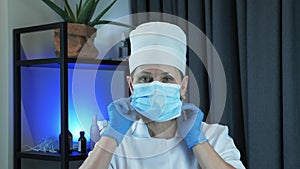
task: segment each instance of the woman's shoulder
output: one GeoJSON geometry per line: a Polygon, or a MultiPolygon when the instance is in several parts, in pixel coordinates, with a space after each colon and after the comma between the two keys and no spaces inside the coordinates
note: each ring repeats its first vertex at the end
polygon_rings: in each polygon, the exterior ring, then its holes
{"type": "Polygon", "coordinates": [[[228,131],[229,131],[228,127],[226,125],[216,124],[218,123],[211,124],[205,123],[207,122],[202,122],[202,125],[201,130],[205,133],[206,137],[214,137],[222,135],[228,135],[228,131]]]}
{"type": "Polygon", "coordinates": [[[202,126],[201,129],[204,133],[210,144],[216,149],[221,151],[225,148],[234,149],[236,149],[234,142],[232,138],[229,134],[229,130],[227,126],[226,125],[216,124],[208,124],[204,122],[202,122],[202,126]]]}
{"type": "Polygon", "coordinates": [[[201,129],[204,133],[209,142],[214,148],[219,155],[223,156],[223,158],[225,161],[227,157],[228,159],[226,160],[233,159],[240,159],[240,154],[234,143],[234,141],[230,135],[229,134],[229,130],[227,126],[226,125],[216,124],[208,124],[204,122],[202,122],[202,126],[201,129]]]}

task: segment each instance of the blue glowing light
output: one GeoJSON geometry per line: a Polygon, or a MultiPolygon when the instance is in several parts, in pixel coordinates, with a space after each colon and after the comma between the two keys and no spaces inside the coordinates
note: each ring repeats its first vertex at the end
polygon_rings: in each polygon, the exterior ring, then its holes
{"type": "MultiPolygon", "coordinates": [[[[22,67],[21,71],[22,75],[21,83],[22,87],[21,95],[23,108],[22,111],[22,134],[24,145],[29,140],[33,140],[33,144],[37,144],[42,139],[46,137],[58,137],[60,133],[60,75],[59,68],[51,67],[22,67]]],[[[87,140],[89,140],[89,132],[92,121],[92,115],[97,114],[99,120],[109,119],[106,110],[107,105],[112,101],[111,90],[112,77],[115,72],[113,71],[97,71],[95,75],[92,69],[84,69],[77,71],[76,69],[76,76],[80,76],[79,80],[74,81],[74,68],[69,69],[68,77],[69,119],[69,129],[73,136],[73,142],[78,140],[80,131],[85,131],[87,140]],[[91,101],[91,96],[95,98],[96,102],[91,101]],[[74,100],[74,95],[78,95],[77,100],[74,100]],[[94,85],[94,89],[90,87],[94,85]]],[[[124,81],[120,80],[120,90],[126,91],[124,81]]],[[[124,91],[120,97],[124,96],[124,91]]]]}

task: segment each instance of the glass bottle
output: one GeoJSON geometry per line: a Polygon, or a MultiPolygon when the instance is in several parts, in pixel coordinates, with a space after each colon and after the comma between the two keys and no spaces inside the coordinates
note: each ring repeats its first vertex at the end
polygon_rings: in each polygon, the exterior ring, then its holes
{"type": "Polygon", "coordinates": [[[128,45],[125,37],[125,33],[123,31],[122,36],[119,48],[119,58],[122,59],[126,58],[128,55],[128,45]]]}
{"type": "MultiPolygon", "coordinates": [[[[67,140],[68,140],[67,147],[69,149],[69,153],[73,152],[72,151],[73,145],[73,137],[70,131],[68,129],[67,135],[68,133],[67,140]]],[[[60,133],[59,138],[59,143],[60,147],[59,151],[61,154],[62,140],[62,136],[60,133]]]]}
{"type": "Polygon", "coordinates": [[[90,147],[91,151],[93,149],[95,144],[100,138],[100,131],[99,127],[97,123],[97,115],[94,115],[93,118],[92,124],[90,130],[90,147]]]}
{"type": "Polygon", "coordinates": [[[78,152],[82,153],[86,153],[87,147],[86,149],[87,145],[87,141],[84,135],[86,133],[84,131],[80,131],[80,136],[78,140],[78,152]]]}

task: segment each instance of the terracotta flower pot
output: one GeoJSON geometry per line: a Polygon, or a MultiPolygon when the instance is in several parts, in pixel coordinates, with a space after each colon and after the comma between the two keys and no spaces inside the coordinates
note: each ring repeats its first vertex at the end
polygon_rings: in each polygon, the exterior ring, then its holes
{"type": "MultiPolygon", "coordinates": [[[[85,58],[96,58],[98,55],[98,51],[94,45],[94,40],[96,36],[96,31],[98,30],[90,26],[83,24],[68,23],[68,31],[67,29],[68,35],[68,57],[71,58],[78,58],[76,57],[85,58]]],[[[55,29],[54,32],[54,38],[55,50],[56,56],[60,57],[60,29],[55,29]]]]}

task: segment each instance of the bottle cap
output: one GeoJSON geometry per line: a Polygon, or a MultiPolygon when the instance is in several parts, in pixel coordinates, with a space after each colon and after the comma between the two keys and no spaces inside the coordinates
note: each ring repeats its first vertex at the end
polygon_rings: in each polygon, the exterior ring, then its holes
{"type": "Polygon", "coordinates": [[[123,41],[127,40],[125,38],[125,34],[126,33],[122,32],[122,36],[121,40],[123,41]]]}

